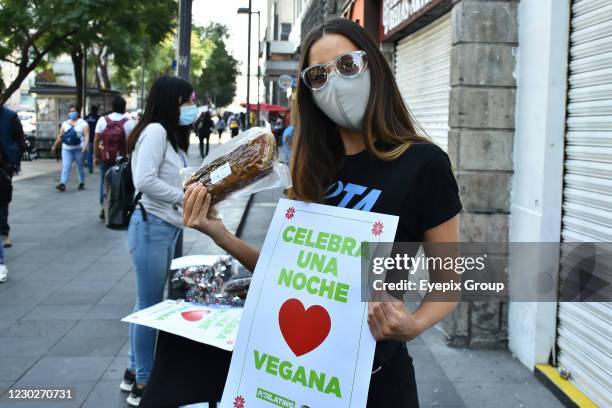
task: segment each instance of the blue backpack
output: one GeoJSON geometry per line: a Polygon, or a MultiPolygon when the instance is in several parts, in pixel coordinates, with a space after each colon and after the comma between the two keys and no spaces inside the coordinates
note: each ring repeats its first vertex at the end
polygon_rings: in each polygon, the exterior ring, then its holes
{"type": "Polygon", "coordinates": [[[81,144],[81,138],[78,134],[73,126],[69,124],[70,125],[70,129],[66,130],[63,135],[62,138],[62,143],[63,143],[69,146],[76,146],[81,144]]]}

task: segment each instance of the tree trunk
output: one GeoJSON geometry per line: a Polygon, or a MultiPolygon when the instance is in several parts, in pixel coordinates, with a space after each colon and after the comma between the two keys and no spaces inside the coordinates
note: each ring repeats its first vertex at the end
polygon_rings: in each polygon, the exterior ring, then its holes
{"type": "Polygon", "coordinates": [[[84,85],[83,76],[83,61],[84,57],[82,47],[79,45],[75,45],[71,50],[71,57],[73,64],[74,74],[76,86],[75,85],[76,107],[77,111],[80,112],[83,106],[83,89],[84,85]]]}
{"type": "Polygon", "coordinates": [[[99,63],[97,59],[95,68],[94,70],[96,87],[99,89],[102,89],[102,86],[99,69],[99,63]]]}
{"type": "Polygon", "coordinates": [[[26,78],[33,68],[28,70],[24,70],[20,67],[19,71],[17,76],[12,82],[2,93],[0,97],[0,106],[2,106],[10,97],[13,93],[19,89],[21,84],[26,78]]]}
{"type": "Polygon", "coordinates": [[[100,67],[101,69],[101,75],[104,88],[110,90],[111,88],[111,84],[110,77],[108,71],[108,54],[105,49],[102,59],[102,63],[100,67]]]}
{"type": "Polygon", "coordinates": [[[18,73],[16,77],[6,89],[5,88],[0,96],[0,106],[2,106],[10,97],[14,92],[18,90],[22,82],[27,78],[28,74],[35,69],[47,53],[60,46],[65,39],[76,32],[76,29],[71,32],[67,33],[63,36],[55,39],[51,42],[47,48],[35,53],[33,60],[29,62],[29,57],[32,50],[32,44],[37,37],[36,35],[21,47],[21,56],[18,73]]]}

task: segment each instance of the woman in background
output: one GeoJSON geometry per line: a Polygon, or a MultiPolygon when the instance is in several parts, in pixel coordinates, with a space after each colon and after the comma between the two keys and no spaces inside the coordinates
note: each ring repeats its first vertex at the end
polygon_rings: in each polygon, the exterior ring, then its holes
{"type": "MultiPolygon", "coordinates": [[[[188,82],[177,77],[161,76],[152,86],[142,118],[128,137],[127,149],[130,154],[134,185],[140,202],[131,218],[128,230],[128,246],[136,275],[137,294],[134,312],[149,307],[163,300],[163,291],[179,234],[182,229],[182,202],[183,194],[180,170],[187,166],[187,153],[191,128],[198,112],[192,98],[193,88],[188,82]]],[[[133,406],[138,406],[144,389],[149,379],[154,359],[156,333],[154,329],[140,325],[129,324],[129,364],[120,387],[123,391],[131,391],[126,401],[133,406]]]]}

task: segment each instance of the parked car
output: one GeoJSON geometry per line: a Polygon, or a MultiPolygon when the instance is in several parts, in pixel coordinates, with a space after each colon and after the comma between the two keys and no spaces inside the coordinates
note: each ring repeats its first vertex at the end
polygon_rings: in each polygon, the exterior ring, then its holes
{"type": "Polygon", "coordinates": [[[36,130],[36,118],[34,112],[26,111],[19,111],[17,113],[25,134],[27,136],[35,136],[36,130]]]}

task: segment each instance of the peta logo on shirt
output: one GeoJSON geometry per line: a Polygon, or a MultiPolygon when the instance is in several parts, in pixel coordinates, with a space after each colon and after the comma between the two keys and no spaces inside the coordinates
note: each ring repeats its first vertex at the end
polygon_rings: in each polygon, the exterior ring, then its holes
{"type": "Polygon", "coordinates": [[[342,181],[338,181],[329,187],[325,199],[331,199],[337,197],[342,197],[337,206],[339,207],[356,209],[357,210],[370,211],[378,199],[382,191],[377,189],[371,189],[366,195],[367,187],[351,183],[346,183],[346,186],[342,181]],[[356,204],[349,207],[349,204],[353,198],[359,199],[356,204]]]}

